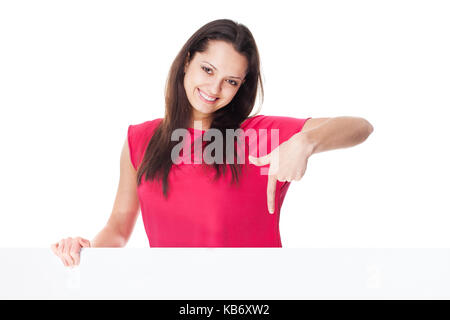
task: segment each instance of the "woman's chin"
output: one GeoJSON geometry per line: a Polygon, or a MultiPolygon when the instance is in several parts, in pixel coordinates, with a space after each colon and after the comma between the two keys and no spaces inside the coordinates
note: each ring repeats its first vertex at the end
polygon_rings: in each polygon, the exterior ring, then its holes
{"type": "Polygon", "coordinates": [[[206,106],[198,106],[194,108],[195,110],[194,112],[198,115],[204,117],[210,116],[215,110],[215,108],[206,106]]]}

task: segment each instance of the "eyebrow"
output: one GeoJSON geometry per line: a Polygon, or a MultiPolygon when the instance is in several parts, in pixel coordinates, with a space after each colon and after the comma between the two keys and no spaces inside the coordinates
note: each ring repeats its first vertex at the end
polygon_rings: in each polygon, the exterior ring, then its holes
{"type": "MultiPolygon", "coordinates": [[[[200,61],[203,62],[208,63],[210,65],[216,70],[218,69],[213,65],[210,63],[206,61],[200,61]]],[[[234,76],[228,76],[231,78],[235,78],[241,80],[242,80],[242,78],[234,76]]]]}

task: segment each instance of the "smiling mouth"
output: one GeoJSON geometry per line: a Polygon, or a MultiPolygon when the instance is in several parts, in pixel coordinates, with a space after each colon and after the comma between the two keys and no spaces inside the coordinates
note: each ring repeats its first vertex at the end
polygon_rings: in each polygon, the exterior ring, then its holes
{"type": "Polygon", "coordinates": [[[217,98],[213,99],[215,100],[210,100],[206,98],[207,95],[203,93],[200,89],[197,88],[198,92],[199,95],[202,100],[203,101],[207,103],[213,103],[217,101],[219,99],[217,98]]]}

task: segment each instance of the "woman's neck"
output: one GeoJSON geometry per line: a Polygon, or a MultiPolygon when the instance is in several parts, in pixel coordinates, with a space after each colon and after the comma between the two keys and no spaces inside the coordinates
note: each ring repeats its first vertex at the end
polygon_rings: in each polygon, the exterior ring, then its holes
{"type": "Polygon", "coordinates": [[[205,130],[205,131],[209,129],[212,121],[210,120],[212,119],[204,118],[202,119],[195,119],[191,121],[190,128],[205,130]]]}

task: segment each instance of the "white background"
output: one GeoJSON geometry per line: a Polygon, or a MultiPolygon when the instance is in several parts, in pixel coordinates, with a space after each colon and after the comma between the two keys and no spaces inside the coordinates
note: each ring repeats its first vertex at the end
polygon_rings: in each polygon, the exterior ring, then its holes
{"type": "MultiPolygon", "coordinates": [[[[0,1],[0,131],[2,148],[0,160],[0,247],[47,247],[64,237],[79,236],[91,239],[102,229],[111,212],[119,179],[119,157],[128,126],[164,116],[164,85],[171,63],[185,42],[198,28],[215,19],[228,18],[244,24],[251,30],[258,45],[264,78],[265,97],[260,114],[299,117],[359,116],[371,121],[375,130],[364,143],[354,147],[315,154],[309,159],[307,171],[302,180],[292,182],[281,211],[280,227],[283,247],[450,247],[448,191],[449,171],[447,116],[450,105],[450,4],[445,1],[231,1],[0,1]]],[[[127,247],[149,247],[140,216],[127,247]]]]}

